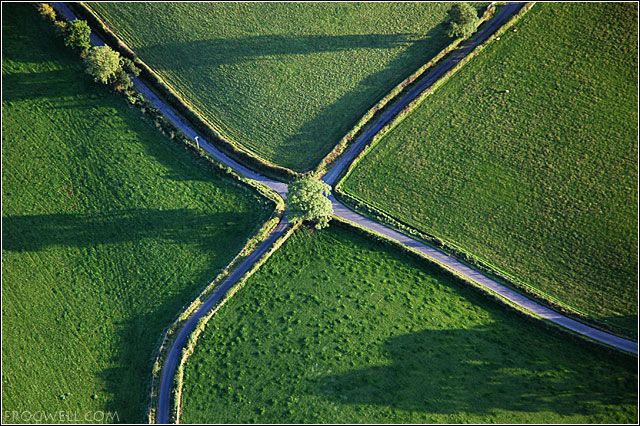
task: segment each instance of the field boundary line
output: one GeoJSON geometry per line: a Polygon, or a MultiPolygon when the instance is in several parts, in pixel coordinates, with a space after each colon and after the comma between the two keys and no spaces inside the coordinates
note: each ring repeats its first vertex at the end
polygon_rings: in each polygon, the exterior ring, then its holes
{"type": "MultiPolygon", "coordinates": [[[[470,52],[459,60],[455,65],[441,76],[404,107],[395,117],[379,130],[374,135],[364,146],[361,150],[349,164],[341,170],[339,174],[332,179],[335,183],[335,188],[339,189],[344,180],[350,175],[360,162],[380,141],[387,133],[399,124],[418,106],[429,96],[441,86],[447,82],[449,78],[459,71],[465,65],[482,51],[485,47],[519,21],[533,6],[535,2],[528,2],[504,24],[500,27],[483,42],[479,44],[470,52]]],[[[387,105],[389,107],[393,106],[401,97],[397,97],[394,101],[387,105]]],[[[329,170],[327,174],[333,171],[329,170]]]]}
{"type": "Polygon", "coordinates": [[[461,262],[480,271],[486,275],[506,286],[530,296],[547,306],[579,321],[585,322],[594,327],[607,332],[619,333],[619,330],[607,328],[607,325],[576,308],[563,304],[558,298],[528,284],[489,262],[474,255],[448,240],[421,231],[401,220],[394,217],[382,209],[348,192],[335,189],[334,194],[339,201],[349,208],[412,238],[438,249],[454,257],[461,262]]]}
{"type": "MultiPolygon", "coordinates": [[[[168,137],[172,142],[182,146],[192,153],[194,161],[202,159],[211,167],[230,177],[234,184],[250,188],[256,198],[263,198],[273,203],[273,211],[269,218],[262,224],[254,235],[249,237],[239,253],[201,290],[196,298],[181,309],[171,324],[163,330],[154,351],[155,356],[152,369],[148,396],[147,421],[152,422],[156,420],[159,401],[161,380],[160,375],[166,358],[181,329],[198,310],[214,293],[227,278],[263,244],[275,235],[278,227],[287,222],[284,215],[285,209],[285,202],[278,190],[271,187],[264,182],[244,176],[238,171],[230,167],[220,159],[216,157],[216,152],[209,152],[207,143],[203,141],[202,147],[187,137],[183,129],[166,117],[164,113],[153,105],[152,101],[146,100],[138,107],[145,108],[144,114],[149,116],[158,123],[159,118],[162,122],[159,127],[160,131],[168,137]],[[173,133],[172,137],[167,133],[173,133]]],[[[57,7],[61,5],[53,3],[62,20],[70,18],[57,7]]],[[[92,38],[92,44],[97,45],[96,41],[103,42],[98,34],[97,40],[92,38]]],[[[140,87],[136,86],[136,90],[140,93],[140,87]]]]}
{"type": "MultiPolygon", "coordinates": [[[[351,129],[341,138],[330,152],[322,158],[315,168],[310,171],[315,175],[321,175],[325,173],[330,165],[349,147],[350,143],[358,137],[368,126],[387,106],[391,105],[411,86],[435,66],[447,55],[453,51],[463,42],[469,38],[458,37],[453,41],[402,81],[395,86],[364,113],[351,129]]],[[[492,2],[485,9],[483,13],[477,22],[476,29],[483,23],[489,20],[494,14],[496,10],[496,2],[492,2]]]]}
{"type": "Polygon", "coordinates": [[[453,68],[412,102],[393,120],[380,130],[342,173],[340,179],[334,187],[334,194],[344,203],[354,210],[385,224],[406,235],[438,248],[455,257],[459,260],[484,272],[500,280],[503,284],[523,292],[534,297],[547,306],[603,331],[617,333],[624,331],[593,318],[576,308],[566,305],[553,296],[520,280],[489,262],[479,258],[458,246],[458,245],[440,237],[423,232],[397,218],[380,208],[362,199],[351,193],[343,187],[347,179],[369,152],[375,148],[393,128],[400,124],[409,114],[459,70],[491,43],[514,25],[534,6],[535,2],[529,2],[506,23],[502,26],[483,43],[479,45],[453,68]]]}
{"type": "Polygon", "coordinates": [[[183,347],[179,364],[174,377],[173,391],[172,395],[173,403],[171,409],[169,422],[179,424],[182,407],[182,396],[184,372],[184,368],[190,356],[194,353],[198,338],[204,331],[209,320],[217,313],[219,309],[239,291],[242,289],[250,277],[254,275],[259,269],[293,234],[301,225],[299,223],[294,225],[286,224],[287,227],[282,235],[275,240],[268,251],[263,254],[257,261],[252,264],[251,268],[240,277],[236,282],[215,304],[206,314],[199,319],[197,325],[188,338],[187,344],[183,347]]]}
{"type": "Polygon", "coordinates": [[[155,423],[158,406],[160,375],[165,358],[173,343],[177,333],[188,319],[189,319],[213,292],[223,280],[227,278],[234,269],[246,259],[256,246],[264,242],[271,234],[282,219],[283,211],[276,209],[272,215],[252,238],[250,238],[242,249],[223,270],[218,273],[208,285],[199,293],[197,297],[181,310],[172,324],[165,328],[155,352],[157,354],[153,363],[151,383],[149,397],[150,399],[146,416],[148,423],[155,423]]]}
{"type": "Polygon", "coordinates": [[[589,336],[555,323],[548,319],[538,315],[534,312],[514,302],[497,292],[476,282],[462,274],[458,271],[432,257],[375,230],[357,223],[344,217],[334,215],[332,219],[338,223],[351,228],[370,237],[383,242],[404,253],[407,253],[431,264],[454,276],[454,277],[471,286],[473,289],[494,302],[506,307],[522,317],[542,325],[548,329],[560,333],[567,333],[571,336],[572,340],[581,344],[596,344],[611,351],[637,357],[636,353],[628,352],[621,349],[598,340],[594,339],[589,336]]]}
{"type": "Polygon", "coordinates": [[[207,119],[189,102],[176,92],[174,88],[163,79],[134,52],[86,2],[68,3],[68,5],[73,11],[88,22],[92,29],[97,34],[108,44],[122,55],[132,60],[141,70],[141,76],[152,90],[177,112],[181,115],[198,131],[209,140],[213,141],[218,149],[242,164],[267,176],[287,182],[303,175],[293,170],[270,162],[244,146],[223,134],[221,130],[207,119]]]}
{"type": "MultiPolygon", "coordinates": [[[[196,299],[182,312],[178,319],[184,318],[182,324],[168,340],[161,340],[160,345],[166,344],[167,349],[165,361],[154,364],[154,374],[159,373],[158,387],[168,386],[167,402],[160,398],[162,392],[158,391],[156,410],[149,414],[149,421],[166,422],[171,418],[178,422],[181,412],[184,367],[208,321],[226,301],[230,299],[262,265],[293,233],[299,225],[290,225],[285,216],[281,220],[275,219],[275,228],[269,228],[269,221],[263,225],[261,229],[273,229],[266,238],[252,251],[214,285],[210,283],[211,292],[207,295],[206,300],[196,299]],[[168,413],[168,419],[158,418],[158,408],[163,402],[168,413]],[[176,363],[172,370],[166,370],[167,374],[163,375],[171,356],[176,363]],[[177,349],[181,350],[178,358],[177,349]]],[[[275,196],[270,189],[285,197],[286,184],[271,181],[234,160],[217,147],[203,142],[204,149],[185,143],[195,149],[202,155],[259,191],[269,186],[267,193],[275,196]]],[[[406,116],[410,107],[414,108],[454,72],[474,57],[484,46],[509,28],[534,3],[526,3],[525,11],[521,9],[482,42],[477,44],[447,72],[419,95],[391,120],[389,127],[395,126],[406,116]]],[[[371,148],[374,139],[378,142],[389,129],[382,127],[353,160],[338,169],[342,174],[347,168],[347,175],[352,171],[356,164],[371,148]]],[[[194,132],[190,127],[193,121],[182,122],[180,116],[173,113],[170,107],[159,111],[168,122],[177,122],[175,127],[187,135],[194,132]]],[[[538,318],[533,311],[496,293],[494,297],[507,305],[515,305],[514,309],[526,311],[529,318],[538,318]]],[[[558,329],[569,331],[572,336],[580,335],[582,339],[593,340],[607,347],[606,340],[596,340],[567,326],[555,324],[558,329]]],[[[386,237],[374,229],[355,224],[366,232],[393,241],[391,237],[386,237]]],[[[463,271],[435,262],[446,271],[460,277],[463,271]]],[[[392,232],[398,232],[380,222],[375,222],[357,213],[361,218],[392,232]]],[[[397,241],[400,247],[411,252],[417,251],[410,246],[397,241]]],[[[484,289],[483,293],[491,294],[492,290],[478,283],[474,284],[484,289]]],[[[169,106],[166,100],[158,98],[154,102],[169,106]]],[[[558,312],[557,318],[566,318],[569,322],[574,321],[558,312]]],[[[336,201],[338,207],[348,209],[346,205],[336,201]]],[[[422,252],[420,257],[425,257],[432,262],[435,261],[422,252]]],[[[282,208],[282,197],[275,203],[282,208]]],[[[611,333],[603,332],[611,337],[620,339],[611,333]]],[[[277,208],[273,215],[283,214],[277,208]]],[[[484,275],[474,269],[475,275],[484,275]]],[[[342,180],[335,186],[337,191],[342,180]]],[[[145,82],[140,82],[142,86],[146,88],[145,82]]],[[[428,245],[413,239],[416,243],[428,245]]],[[[450,258],[461,263],[455,257],[450,258]]],[[[150,403],[150,413],[153,408],[150,403]]]]}

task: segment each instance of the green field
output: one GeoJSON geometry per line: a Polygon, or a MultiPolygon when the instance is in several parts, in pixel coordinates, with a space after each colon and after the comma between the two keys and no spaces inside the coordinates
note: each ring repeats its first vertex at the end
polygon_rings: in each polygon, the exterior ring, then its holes
{"type": "Polygon", "coordinates": [[[300,171],[312,168],[324,157],[370,107],[393,87],[450,43],[443,23],[451,4],[307,3],[233,4],[179,3],[89,3],[92,7],[133,50],[207,120],[225,136],[271,162],[300,171]]]}
{"type": "Polygon", "coordinates": [[[12,416],[12,411],[32,413],[28,420],[77,422],[107,420],[138,422],[144,420],[155,348],[165,327],[240,250],[271,213],[271,204],[166,138],[136,109],[128,107],[124,98],[91,81],[78,57],[72,54],[53,35],[53,27],[40,18],[31,5],[3,4],[2,40],[3,44],[3,128],[2,171],[3,186],[2,317],[2,391],[3,421],[26,421],[12,416]],[[112,419],[101,411],[118,412],[112,419]]]}
{"type": "Polygon", "coordinates": [[[539,4],[533,7],[520,22],[457,73],[375,146],[342,185],[346,192],[413,227],[445,241],[522,284],[531,286],[548,298],[628,335],[635,335],[637,328],[637,109],[637,6],[631,3],[585,4],[539,4]]]}
{"type": "Polygon", "coordinates": [[[185,368],[182,423],[346,423],[533,422],[633,422],[637,419],[636,396],[636,359],[611,352],[545,327],[506,308],[428,263],[334,223],[328,230],[318,232],[306,229],[296,232],[209,322],[185,368]]]}

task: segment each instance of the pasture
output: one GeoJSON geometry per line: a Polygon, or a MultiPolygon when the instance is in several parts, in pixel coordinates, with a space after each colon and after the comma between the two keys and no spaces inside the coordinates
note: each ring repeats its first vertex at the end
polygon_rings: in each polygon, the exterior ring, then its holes
{"type": "Polygon", "coordinates": [[[302,229],[292,236],[209,322],[185,367],[182,423],[440,423],[633,422],[636,418],[636,359],[577,340],[505,308],[429,263],[398,251],[394,246],[373,240],[337,223],[324,231],[302,229]]]}
{"type": "Polygon", "coordinates": [[[412,227],[437,238],[508,277],[512,282],[589,320],[632,337],[637,331],[637,87],[637,6],[633,4],[538,4],[512,29],[493,43],[450,79],[376,145],[341,184],[345,192],[412,227]]]}
{"type": "Polygon", "coordinates": [[[443,22],[451,5],[444,3],[271,3],[267,4],[157,3],[89,3],[110,27],[193,108],[212,126],[227,138],[270,162],[299,171],[311,170],[350,129],[365,112],[397,84],[450,43],[443,22]]]}
{"type": "MultiPolygon", "coordinates": [[[[52,25],[41,19],[30,4],[3,4],[3,100],[3,166],[2,337],[2,413],[20,412],[41,413],[40,421],[102,421],[143,422],[146,412],[153,357],[162,332],[179,313],[241,249],[272,212],[272,204],[162,135],[139,110],[129,107],[123,97],[93,82],[85,72],[81,59],[64,47],[62,40],[55,37],[52,25]]],[[[3,417],[4,421],[16,422],[17,418],[3,417]]]]}

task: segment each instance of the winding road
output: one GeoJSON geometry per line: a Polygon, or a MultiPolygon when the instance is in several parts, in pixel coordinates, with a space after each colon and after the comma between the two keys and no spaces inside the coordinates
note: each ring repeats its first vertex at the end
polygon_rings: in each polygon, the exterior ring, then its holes
{"type": "MultiPolygon", "coordinates": [[[[331,196],[335,215],[373,231],[421,253],[443,267],[533,314],[588,339],[637,355],[638,349],[637,342],[622,338],[570,318],[488,277],[458,260],[454,257],[353,211],[331,196]]],[[[400,94],[394,103],[373,119],[366,131],[362,133],[336,161],[322,179],[333,186],[344,171],[380,130],[389,123],[409,104],[480,44],[485,41],[523,7],[524,3],[508,3],[500,8],[494,16],[480,27],[473,37],[441,60],[416,82],[400,94]]],[[[205,301],[185,322],[170,347],[161,372],[156,423],[168,423],[170,417],[173,380],[180,361],[182,351],[190,335],[195,329],[200,319],[209,313],[241,278],[269,249],[276,240],[286,232],[290,225],[285,217],[271,233],[215,290],[205,301]]],[[[287,184],[263,176],[237,162],[222,152],[211,143],[199,136],[199,144],[209,155],[247,178],[260,182],[286,198],[287,184]]],[[[150,103],[161,111],[169,121],[190,138],[198,136],[187,121],[157,96],[142,80],[135,78],[134,84],[150,103]]],[[[67,19],[76,19],[75,15],[65,3],[52,3],[56,10],[67,19]]],[[[97,46],[106,44],[92,32],[92,43],[97,46]]]]}

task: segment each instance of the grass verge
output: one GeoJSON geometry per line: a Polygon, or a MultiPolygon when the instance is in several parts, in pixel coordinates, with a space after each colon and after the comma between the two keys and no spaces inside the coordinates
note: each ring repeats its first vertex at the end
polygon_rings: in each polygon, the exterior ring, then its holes
{"type": "Polygon", "coordinates": [[[185,368],[182,422],[347,423],[435,423],[634,422],[636,417],[636,358],[587,343],[509,310],[438,267],[399,250],[384,241],[370,238],[336,221],[327,231],[299,230],[248,280],[247,287],[226,303],[208,323],[185,368]]]}
{"type": "Polygon", "coordinates": [[[30,5],[4,4],[3,9],[3,290],[3,413],[30,411],[51,414],[49,421],[64,422],[58,413],[117,413],[117,418],[83,418],[79,421],[143,421],[146,410],[154,352],[163,328],[243,247],[272,211],[273,203],[162,135],[148,118],[127,104],[123,98],[92,82],[78,58],[66,50],[48,23],[41,20],[30,5]]]}
{"type": "Polygon", "coordinates": [[[637,130],[636,93],[637,84],[636,9],[630,4],[599,6],[537,4],[516,26],[503,34],[443,86],[368,151],[339,185],[339,192],[405,228],[464,255],[465,259],[486,267],[521,288],[574,315],[627,336],[635,336],[637,328],[637,244],[636,135],[637,130]],[[597,28],[597,37],[588,36],[583,28],[597,28]],[[399,170],[413,170],[410,174],[395,173],[399,170]]]}
{"type": "Polygon", "coordinates": [[[321,5],[272,4],[266,5],[156,4],[111,6],[107,3],[89,3],[101,19],[171,87],[189,101],[189,106],[226,140],[255,154],[270,163],[297,171],[311,170],[357,122],[361,115],[408,75],[430,59],[450,43],[443,22],[450,4],[349,4],[321,5]],[[297,23],[295,29],[290,28],[292,21],[297,23]]]}

